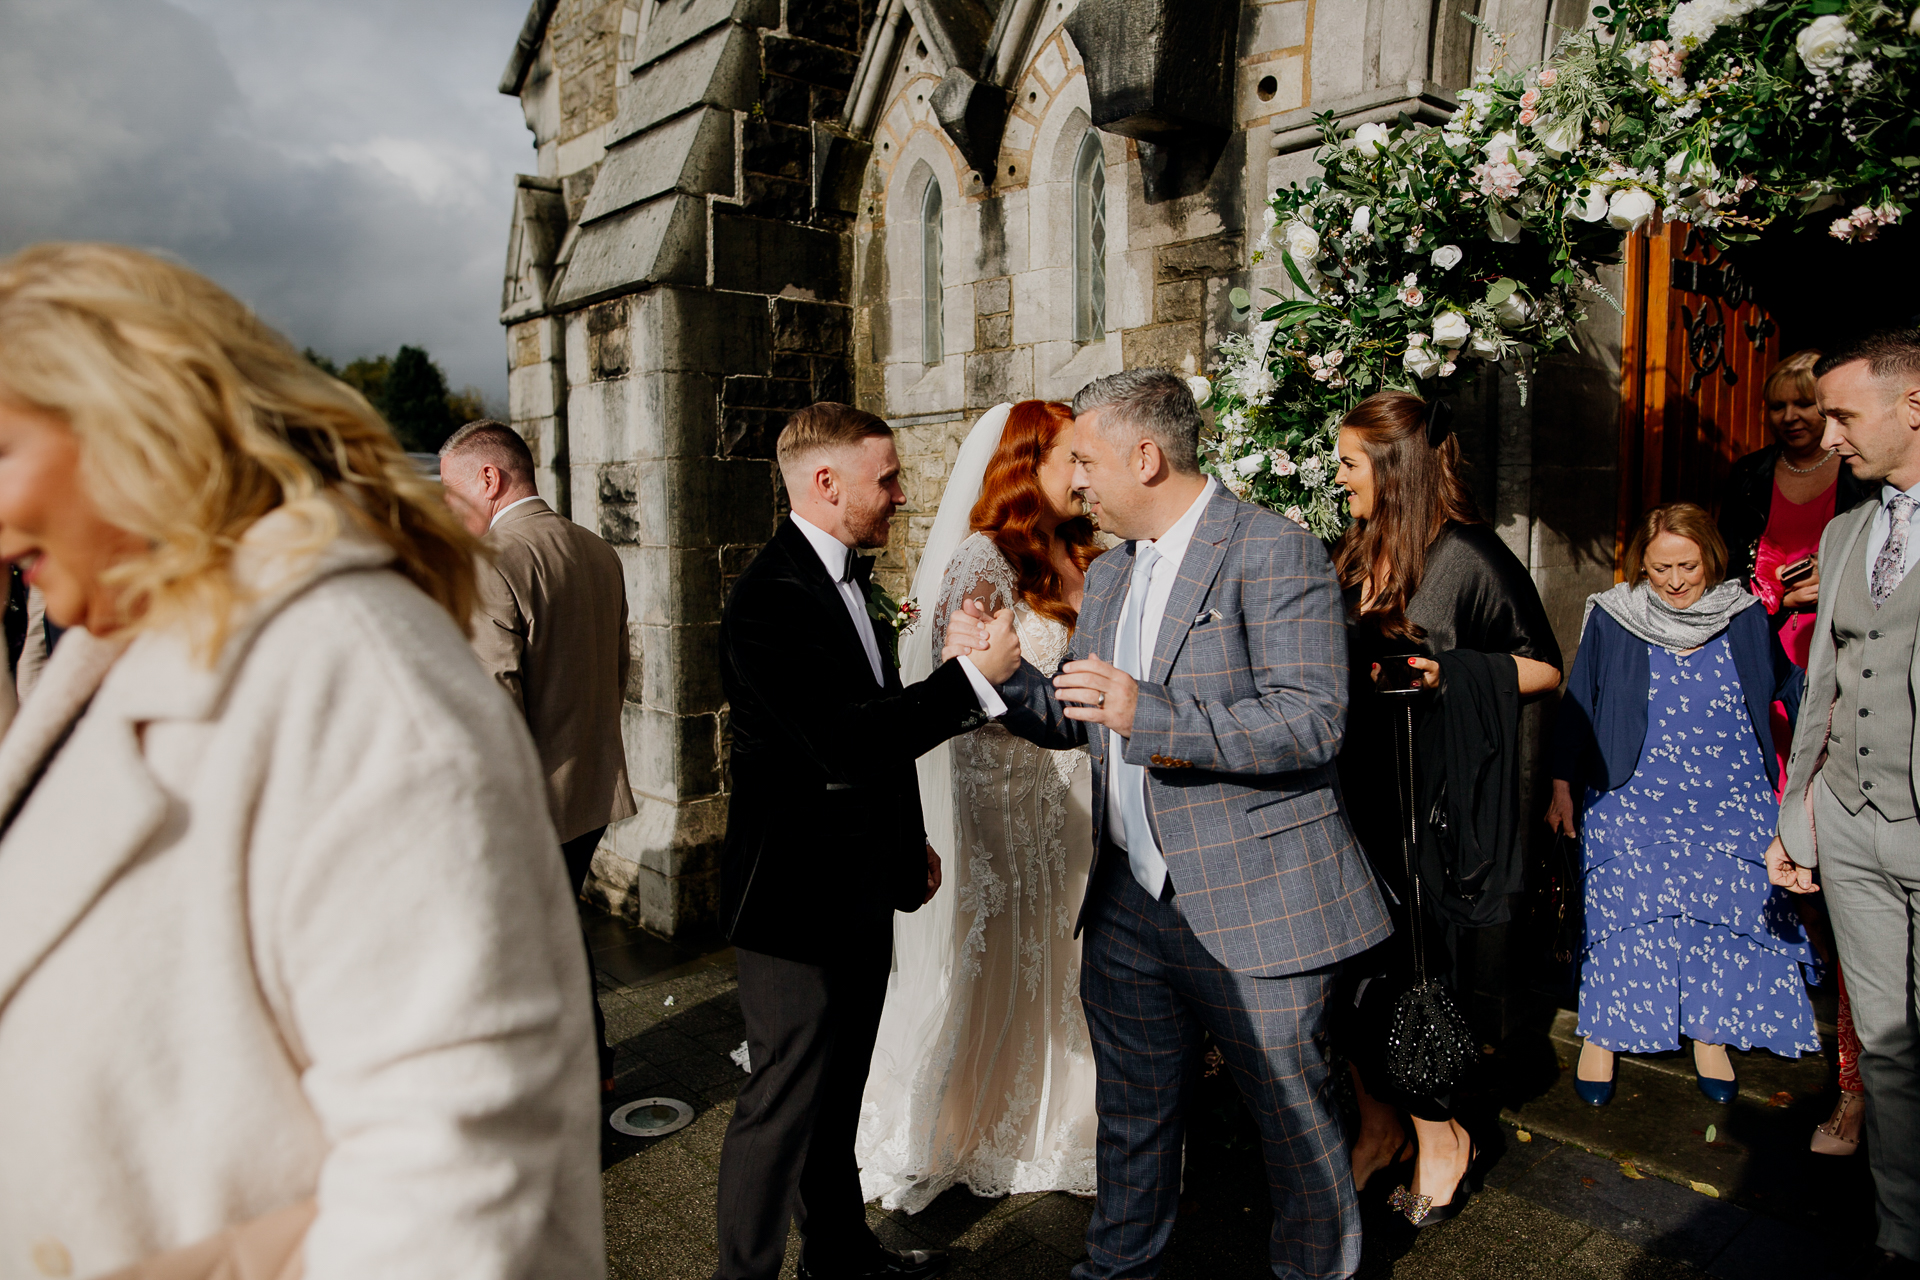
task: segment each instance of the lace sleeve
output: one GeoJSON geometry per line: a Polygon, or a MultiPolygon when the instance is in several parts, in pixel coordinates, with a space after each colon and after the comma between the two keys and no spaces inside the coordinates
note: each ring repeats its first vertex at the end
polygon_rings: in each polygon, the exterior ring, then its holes
{"type": "Polygon", "coordinates": [[[975,533],[962,542],[947,566],[933,612],[930,634],[936,663],[946,641],[949,619],[968,600],[978,601],[990,612],[1012,606],[1017,597],[1017,581],[1013,569],[990,538],[981,533],[975,533]]]}

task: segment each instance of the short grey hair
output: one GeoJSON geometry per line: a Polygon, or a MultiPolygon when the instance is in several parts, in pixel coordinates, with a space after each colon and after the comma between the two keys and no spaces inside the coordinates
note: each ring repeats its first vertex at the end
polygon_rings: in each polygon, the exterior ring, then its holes
{"type": "Polygon", "coordinates": [[[1110,409],[1099,421],[1104,433],[1119,423],[1130,427],[1157,445],[1174,471],[1186,475],[1199,475],[1199,439],[1204,422],[1192,393],[1182,376],[1162,367],[1128,370],[1094,380],[1081,389],[1072,402],[1072,411],[1076,418],[1097,409],[1110,409]]]}
{"type": "Polygon", "coordinates": [[[468,423],[456,430],[438,450],[441,459],[472,455],[478,463],[490,463],[514,481],[524,484],[534,484],[535,461],[527,441],[510,426],[495,420],[482,419],[468,423]]]}

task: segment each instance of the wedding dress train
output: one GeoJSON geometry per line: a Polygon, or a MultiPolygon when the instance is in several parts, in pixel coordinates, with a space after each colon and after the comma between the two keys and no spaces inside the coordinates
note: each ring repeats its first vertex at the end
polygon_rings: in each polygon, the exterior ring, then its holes
{"type": "MultiPolygon", "coordinates": [[[[942,857],[945,883],[932,904],[896,918],[895,965],[863,1105],[857,1148],[864,1195],[888,1208],[916,1212],[956,1183],[984,1197],[1050,1189],[1091,1195],[1095,1187],[1095,1071],[1079,996],[1080,943],[1071,935],[1091,862],[1090,763],[1084,750],[1048,752],[989,724],[920,759],[929,839],[942,857]]],[[[963,520],[979,490],[964,449],[927,550],[943,560],[924,565],[916,589],[931,635],[908,638],[916,664],[930,666],[945,642],[946,620],[968,598],[992,610],[1012,606],[1024,657],[1044,672],[1056,669],[1068,645],[1068,628],[1018,602],[1015,572],[986,534],[967,535],[948,556],[955,509],[963,520]],[[950,526],[943,547],[938,523],[950,526]]],[[[977,425],[967,449],[990,456],[1006,412],[1000,408],[977,425]]]]}

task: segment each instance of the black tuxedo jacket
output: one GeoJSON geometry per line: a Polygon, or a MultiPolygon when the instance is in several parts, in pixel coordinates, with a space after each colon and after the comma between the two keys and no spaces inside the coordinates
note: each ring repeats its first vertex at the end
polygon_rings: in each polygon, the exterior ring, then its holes
{"type": "MultiPolygon", "coordinates": [[[[924,681],[905,689],[886,658],[888,638],[877,631],[885,680],[878,685],[841,595],[805,536],[789,519],[782,519],[774,537],[737,581],[726,604],[720,632],[722,681],[730,705],[731,789],[728,827],[721,863],[721,922],[731,943],[750,950],[807,963],[823,963],[890,930],[892,910],[915,911],[926,894],[925,834],[914,761],[934,745],[985,722],[970,684],[956,660],[942,664],[924,681]]],[[[928,643],[918,629],[901,643],[928,643]]]]}

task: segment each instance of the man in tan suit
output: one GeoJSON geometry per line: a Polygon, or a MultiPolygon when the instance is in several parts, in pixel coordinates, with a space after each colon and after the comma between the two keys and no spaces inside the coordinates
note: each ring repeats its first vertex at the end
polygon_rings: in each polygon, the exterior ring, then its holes
{"type": "MultiPolygon", "coordinates": [[[[607,825],[637,812],[628,785],[621,733],[621,712],[629,665],[624,577],[617,553],[594,533],[554,512],[535,492],[531,452],[521,435],[500,422],[481,420],[464,425],[440,449],[440,474],[450,504],[491,556],[480,572],[472,645],[482,665],[503,687],[525,717],[545,774],[551,815],[572,884],[580,887],[607,825]]],[[[611,1083],[610,1058],[597,999],[594,1005],[601,1043],[603,1088],[611,1083]]]]}

